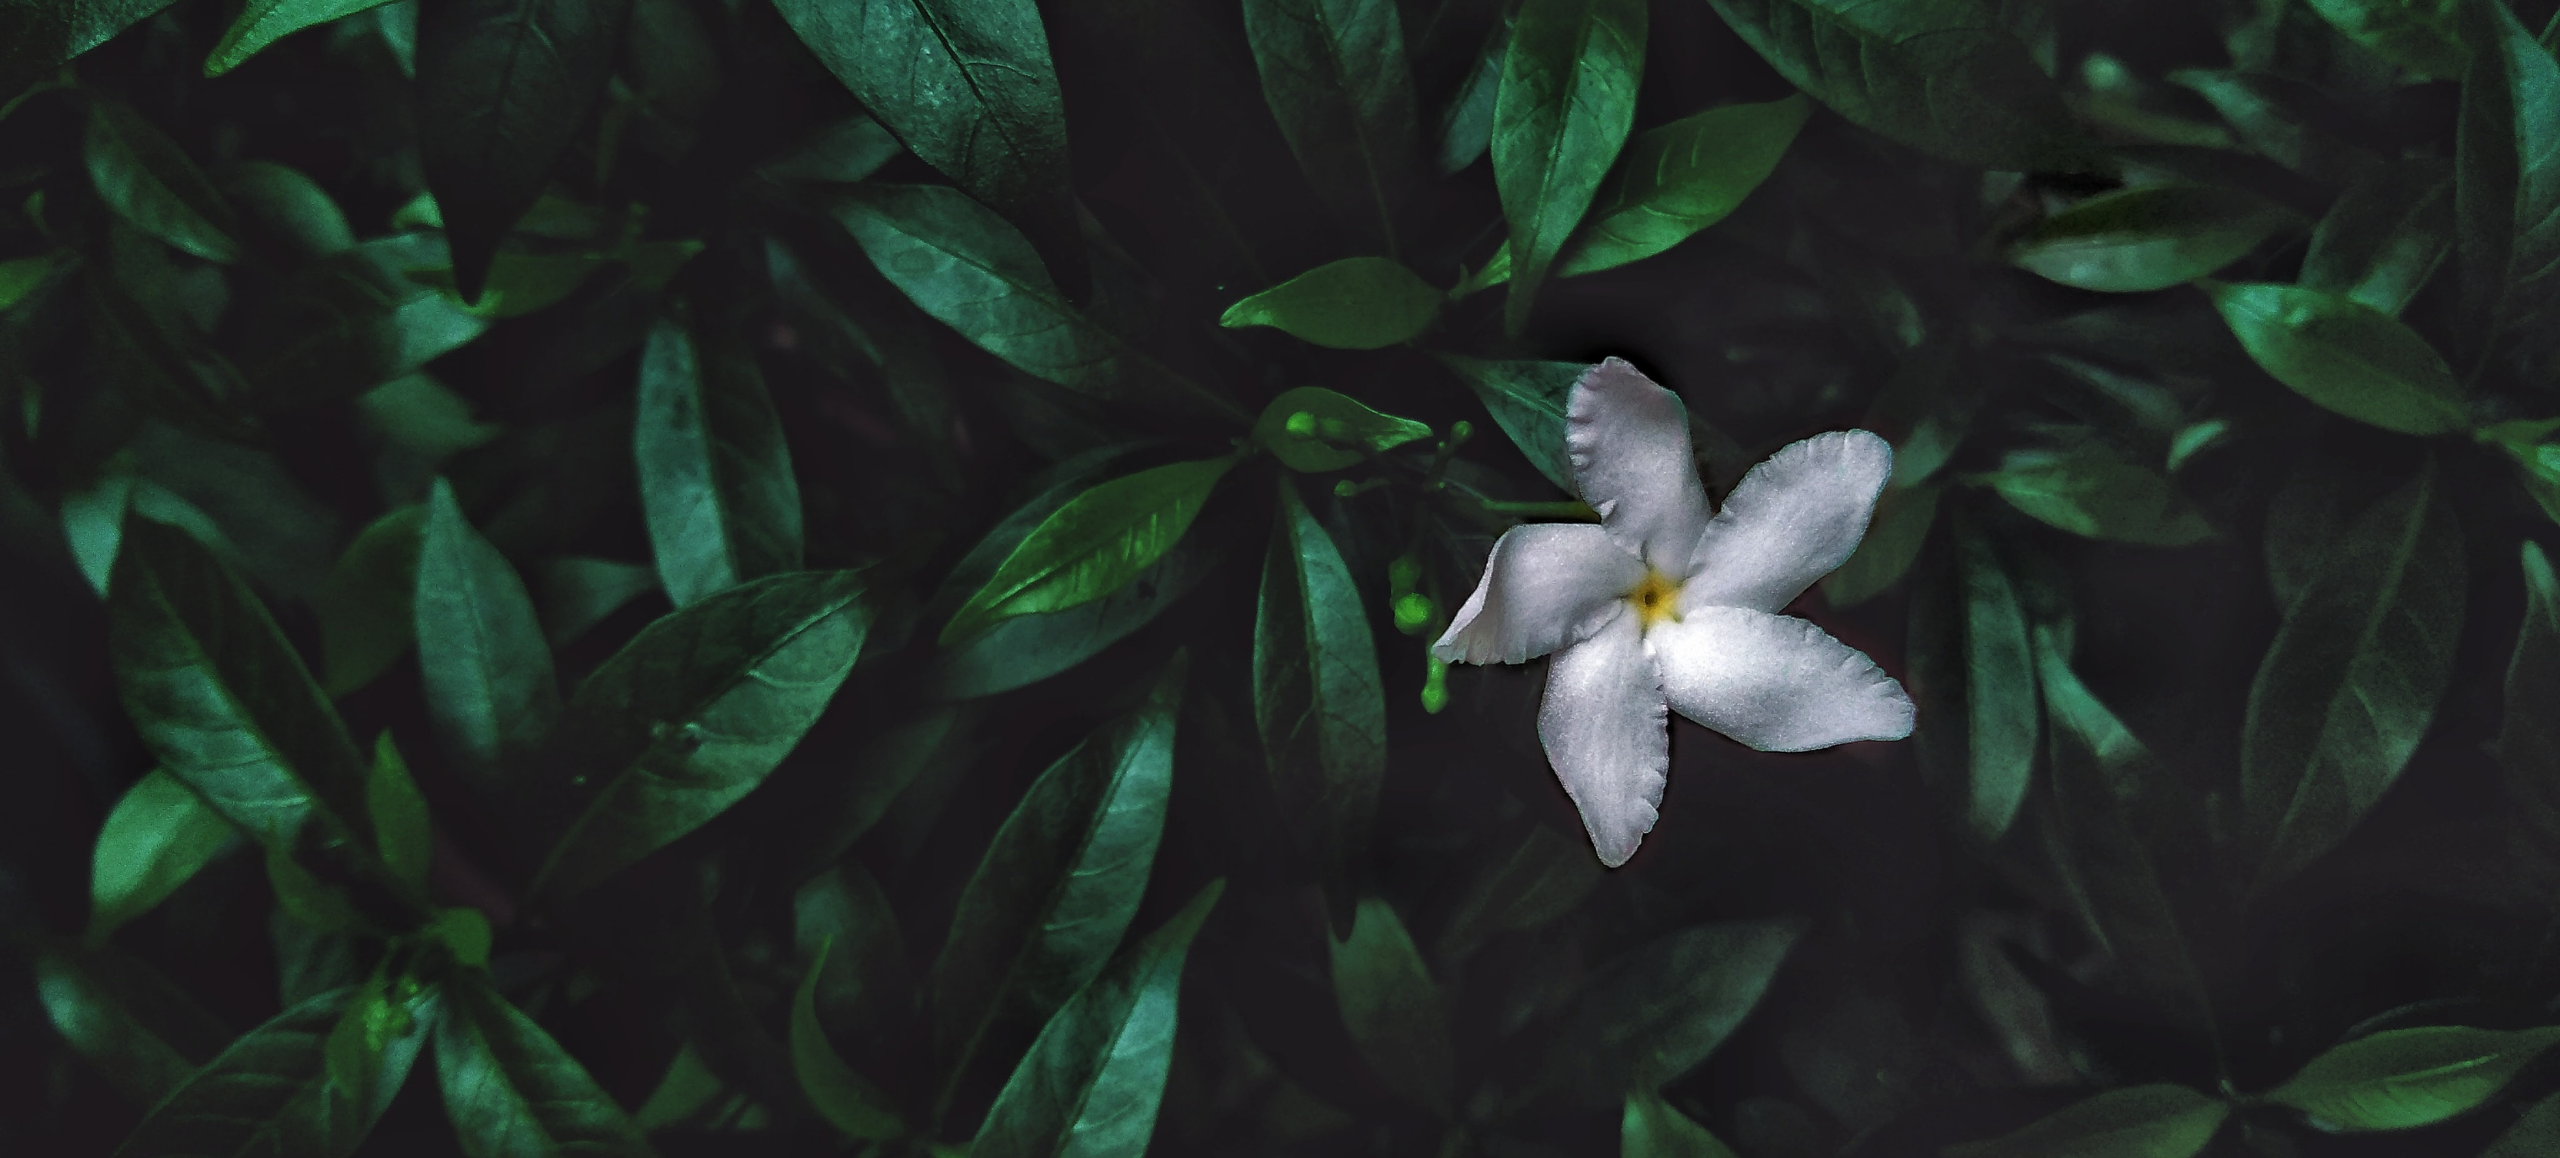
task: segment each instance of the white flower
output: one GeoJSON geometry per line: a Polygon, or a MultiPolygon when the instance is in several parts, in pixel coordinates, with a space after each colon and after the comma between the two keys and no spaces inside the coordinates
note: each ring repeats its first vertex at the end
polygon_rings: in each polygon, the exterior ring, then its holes
{"type": "Polygon", "coordinates": [[[1604,865],[1622,866],[1655,823],[1669,765],[1666,707],[1755,749],[1796,753],[1861,739],[1898,740],[1911,732],[1915,710],[1901,687],[1866,657],[1805,620],[1775,614],[1853,553],[1891,468],[1890,444],[1866,430],[1826,433],[1788,446],[1748,472],[1712,517],[1694,462],[1681,401],[1623,361],[1613,357],[1583,374],[1568,401],[1568,448],[1581,497],[1601,516],[1601,524],[1531,524],[1510,529],[1494,546],[1482,580],[1433,650],[1444,662],[1516,663],[1554,652],[1538,722],[1542,742],[1604,865]]]}

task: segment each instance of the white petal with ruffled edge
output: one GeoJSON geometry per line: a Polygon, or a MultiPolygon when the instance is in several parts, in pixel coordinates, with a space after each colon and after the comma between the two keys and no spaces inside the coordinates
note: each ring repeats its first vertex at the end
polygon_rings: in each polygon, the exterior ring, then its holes
{"type": "Polygon", "coordinates": [[[1621,359],[1610,358],[1583,373],[1568,397],[1567,446],[1581,498],[1602,516],[1605,531],[1656,569],[1672,575],[1684,574],[1710,516],[1705,493],[1696,469],[1685,411],[1679,399],[1621,359]]]}
{"type": "Polygon", "coordinates": [[[1594,631],[1644,577],[1645,566],[1598,527],[1585,523],[1524,524],[1507,531],[1495,544],[1478,587],[1458,611],[1446,632],[1433,646],[1433,654],[1444,662],[1519,663],[1582,640],[1594,631]]]}
{"type": "Polygon", "coordinates": [[[1775,752],[1807,751],[1859,740],[1898,740],[1910,734],[1915,709],[1900,685],[1867,657],[1805,620],[1736,607],[1706,607],[1689,613],[1677,622],[1657,624],[1644,638],[1669,705],[1681,714],[1752,748],[1775,752]]]}
{"type": "Polygon", "coordinates": [[[1682,611],[1718,605],[1776,612],[1850,557],[1866,530],[1878,495],[1892,472],[1892,449],[1885,440],[1863,429],[1822,434],[1791,444],[1748,471],[1699,540],[1680,599],[1682,611]]]}
{"type": "Polygon", "coordinates": [[[1587,639],[1563,649],[1552,658],[1539,718],[1539,734],[1549,760],[1580,813],[1599,860],[1611,868],[1625,864],[1654,825],[1668,770],[1668,732],[1665,702],[1635,612],[1622,608],[1587,639]]]}

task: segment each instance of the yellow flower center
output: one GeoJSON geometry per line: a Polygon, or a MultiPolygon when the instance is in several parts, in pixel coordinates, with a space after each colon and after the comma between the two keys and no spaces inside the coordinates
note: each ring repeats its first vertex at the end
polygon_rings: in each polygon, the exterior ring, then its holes
{"type": "Polygon", "coordinates": [[[1648,568],[1645,579],[1625,597],[1635,608],[1642,626],[1648,629],[1662,622],[1676,619],[1681,582],[1659,571],[1648,568]]]}

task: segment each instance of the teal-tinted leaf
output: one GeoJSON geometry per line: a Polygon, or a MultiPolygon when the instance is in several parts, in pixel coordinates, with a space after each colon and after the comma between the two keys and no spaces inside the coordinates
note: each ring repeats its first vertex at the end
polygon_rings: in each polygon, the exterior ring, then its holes
{"type": "Polygon", "coordinates": [[[316,182],[295,168],[267,161],[242,161],[221,171],[217,185],[237,211],[247,235],[297,259],[315,258],[351,249],[357,243],[351,227],[333,198],[316,182]]]}
{"type": "Polygon", "coordinates": [[[868,736],[850,756],[849,769],[831,806],[810,811],[804,818],[809,851],[802,865],[835,865],[853,844],[871,830],[918,778],[934,772],[952,772],[950,764],[969,749],[972,718],[968,709],[957,704],[921,710],[868,736]]]}
{"type": "Polygon", "coordinates": [[[1733,1151],[1702,1126],[1687,1117],[1651,1091],[1639,1091],[1628,1094],[1621,1122],[1621,1158],[1737,1158],[1733,1151]]]}
{"type": "MultiPolygon", "coordinates": [[[[492,257],[478,298],[465,298],[452,268],[440,265],[413,268],[404,272],[410,280],[442,292],[456,306],[477,317],[495,320],[523,316],[554,305],[568,298],[611,261],[607,256],[593,253],[538,253],[502,251],[492,257]]],[[[680,247],[664,259],[678,266],[687,254],[680,247]]]]}
{"type": "Polygon", "coordinates": [[[2537,1158],[2560,1150],[2560,1094],[2546,1095],[2524,1113],[2515,1124],[2499,1136],[2478,1158],[2537,1158]]]}
{"type": "Polygon", "coordinates": [[[556,647],[572,642],[634,600],[658,587],[654,567],[591,557],[565,556],[548,560],[537,566],[534,583],[545,636],[556,647]]]}
{"type": "Polygon", "coordinates": [[[1834,607],[1851,607],[1875,596],[1901,580],[1915,562],[1935,521],[1943,485],[1927,482],[1915,487],[1888,487],[1880,496],[1865,534],[1850,558],[1820,582],[1826,600],[1834,607]]]}
{"type": "Polygon", "coordinates": [[[1995,492],[2019,510],[2047,524],[2086,537],[2162,547],[2187,546],[2211,538],[2215,532],[2168,478],[2154,469],[2127,461],[2100,445],[2090,444],[2065,452],[2024,452],[2011,455],[2000,470],[1984,477],[1995,492]]]}
{"type": "Polygon", "coordinates": [[[2010,171],[2076,167],[2083,154],[2059,89],[1987,5],[1969,0],[1924,0],[1893,4],[1860,3],[1855,0],[1709,0],[1726,22],[1789,82],[1847,119],[1908,146],[1962,163],[2010,171]]]}
{"type": "Polygon", "coordinates": [[[793,896],[793,945],[815,980],[812,990],[813,1017],[824,1027],[859,1032],[903,1029],[916,1010],[908,947],[889,899],[876,880],[856,863],[839,863],[806,882],[793,896]]]}
{"type": "Polygon", "coordinates": [[[360,988],[340,988],[295,1005],[233,1043],[158,1104],[116,1151],[117,1158],[186,1158],[266,1152],[336,1158],[351,1154],[400,1088],[437,1015],[437,992],[425,990],[393,1007],[406,1025],[387,1025],[372,1061],[369,1097],[361,1098],[330,1079],[326,1045],[330,1036],[350,1009],[362,1013],[360,988]]]}
{"type": "Polygon", "coordinates": [[[2560,419],[2514,420],[2486,425],[2475,432],[2476,439],[2504,451],[2515,468],[2519,485],[2553,521],[2560,521],[2560,441],[2543,441],[2560,429],[2560,419]]]}
{"type": "Polygon", "coordinates": [[[379,734],[365,790],[370,826],[384,863],[394,878],[421,895],[425,894],[432,847],[432,830],[427,806],[389,732],[379,734]]]}
{"type": "Polygon", "coordinates": [[[2002,1138],[1945,1148],[1944,1158],[2189,1158],[2203,1149],[2232,1111],[2227,1102],[2175,1084],[2154,1084],[2112,1090],[2090,1098],[2002,1138]]]}
{"type": "Polygon", "coordinates": [[[895,1137],[905,1130],[885,1095],[846,1063],[827,1038],[816,1012],[816,992],[832,941],[823,942],[796,991],[789,1016],[789,1048],[800,1089],[825,1119],[846,1137],[858,1140],[875,1140],[895,1137]]]}
{"type": "Polygon", "coordinates": [[[315,605],[321,634],[325,687],[332,696],[343,696],[371,683],[405,654],[415,638],[413,603],[425,508],[415,505],[397,508],[368,525],[345,550],[322,583],[315,605]]]}
{"type": "Polygon", "coordinates": [[[1266,99],[1303,171],[1327,207],[1374,242],[1394,250],[1393,210],[1419,174],[1421,159],[1413,79],[1406,58],[1397,4],[1390,0],[1244,0],[1243,19],[1266,99]]]}
{"type": "Polygon", "coordinates": [[[542,744],[559,713],[559,695],[550,654],[525,587],[505,558],[469,524],[447,482],[437,479],[427,505],[414,602],[420,673],[436,732],[453,766],[494,801],[511,799],[507,773],[542,744]]]}
{"type": "Polygon", "coordinates": [[[429,234],[379,239],[300,267],[274,294],[255,303],[245,328],[243,366],[256,398],[264,406],[286,410],[358,396],[400,378],[480,335],[488,322],[456,305],[444,294],[407,276],[405,270],[444,261],[444,247],[429,234]]]}
{"type": "Polygon", "coordinates": [[[2560,702],[2560,582],[2539,545],[2527,540],[2520,549],[2525,595],[2525,615],[2505,673],[2503,718],[2496,749],[2515,799],[2546,833],[2560,834],[2560,719],[2555,719],[2550,705],[2560,702]]]}
{"type": "Polygon", "coordinates": [[[270,849],[265,854],[265,869],[280,913],[294,921],[322,934],[346,934],[372,931],[368,920],[356,910],[345,890],[323,881],[285,854],[270,849]]]}
{"type": "Polygon", "coordinates": [[[1227,309],[1219,321],[1225,327],[1272,326],[1312,344],[1341,349],[1376,349],[1411,340],[1426,330],[1435,318],[1445,295],[1406,268],[1388,258],[1363,256],[1343,259],[1308,271],[1237,302],[1227,309]]]}
{"type": "Polygon", "coordinates": [[[2466,333],[2481,348],[2510,325],[2538,317],[2560,297],[2560,65],[2504,4],[2463,4],[2458,14],[2461,33],[2470,50],[2458,125],[2454,200],[2466,333]]]}
{"type": "Polygon", "coordinates": [[[1567,838],[1545,825],[1534,825],[1498,866],[1478,877],[1445,925],[1436,950],[1444,964],[1454,964],[1470,954],[1483,939],[1497,932],[1531,930],[1563,916],[1599,885],[1606,875],[1582,841],[1567,838]]]}
{"type": "Polygon", "coordinates": [[[1222,892],[1223,881],[1213,881],[1176,915],[1120,956],[1050,1020],[999,1094],[968,1151],[972,1158],[1096,1158],[1143,1153],[1150,1138],[1172,1061],[1182,969],[1192,940],[1222,892]]]}
{"type": "Polygon", "coordinates": [[[710,820],[759,785],[815,722],[851,669],[874,615],[860,573],[812,572],[769,577],[723,593],[654,622],[588,677],[573,694],[546,750],[545,769],[566,782],[583,811],[553,849],[534,889],[556,899],[573,895],[710,820]]]}
{"type": "Polygon", "coordinates": [[[2266,1100],[2300,1110],[2325,1129],[2343,1131],[2395,1130],[2429,1125],[2476,1108],[2498,1093],[2524,1066],[2560,1040],[2560,1026],[2505,1032],[2455,1026],[2431,1026],[2387,1031],[2335,1047],[2313,1059],[2291,1079],[2264,1095],[2266,1100]]]}
{"type": "Polygon", "coordinates": [[[2458,0],[2308,0],[2308,6],[2350,39],[2422,77],[2444,80],[2463,79],[2470,54],[2454,27],[2458,0]]]}
{"type": "Polygon", "coordinates": [[[1567,494],[1578,494],[1565,441],[1566,406],[1572,384],[1589,368],[1588,364],[1528,361],[1491,361],[1438,354],[1439,360],[1473,388],[1494,420],[1536,469],[1567,494]]]}
{"type": "Polygon", "coordinates": [[[1234,461],[1233,457],[1172,463],[1102,483],[1077,495],[1033,528],[948,622],[939,636],[945,646],[962,641],[1005,619],[1025,614],[1063,611],[1104,597],[1131,581],[1166,554],[1182,536],[1234,461]]]}
{"type": "Polygon", "coordinates": [[[1267,405],[1255,428],[1254,439],[1292,469],[1314,473],[1345,469],[1378,453],[1431,436],[1430,428],[1422,423],[1380,413],[1340,393],[1320,387],[1301,387],[1284,392],[1267,405]]]}
{"type": "Polygon", "coordinates": [[[55,68],[169,6],[165,0],[100,0],[94,3],[13,5],[0,9],[0,101],[18,97],[25,86],[53,73],[55,68]]]}
{"type": "Polygon", "coordinates": [[[1299,498],[1292,482],[1279,481],[1279,509],[1262,574],[1253,650],[1255,722],[1285,825],[1320,869],[1337,933],[1351,925],[1359,868],[1367,861],[1370,830],[1387,764],[1384,695],[1374,642],[1360,590],[1329,533],[1299,498]]]}
{"type": "Polygon", "coordinates": [[[2436,159],[2411,159],[2382,166],[2341,195],[2315,229],[2297,281],[2306,288],[2336,294],[2395,316],[2417,294],[2452,250],[2455,236],[2454,183],[2451,168],[2436,159]]]}
{"type": "Polygon", "coordinates": [[[0,311],[6,310],[28,297],[52,271],[58,262],[55,254],[39,254],[0,261],[0,311]]]}
{"type": "Polygon", "coordinates": [[[277,968],[277,991],[284,1005],[296,1005],[322,994],[359,983],[366,976],[357,957],[357,945],[354,936],[317,929],[289,914],[281,904],[270,911],[267,929],[277,968]]]}
{"type": "Polygon", "coordinates": [[[1508,247],[1514,271],[1505,312],[1506,327],[1516,334],[1525,325],[1534,296],[1559,252],[1583,218],[1631,128],[1645,48],[1648,15],[1643,0],[1526,0],[1519,10],[1498,90],[1490,146],[1496,182],[1510,230],[1508,247]]]}
{"type": "Polygon", "coordinates": [[[2060,284],[2106,292],[2136,292],[2162,289],[2206,276],[2241,258],[2294,220],[2290,213],[2251,194],[2231,190],[2188,186],[2162,186],[2116,191],[2085,200],[2038,223],[2011,248],[2011,262],[2060,284]]]}
{"type": "Polygon", "coordinates": [[[768,176],[784,180],[850,184],[866,179],[903,150],[895,137],[868,115],[856,114],[821,130],[795,151],[759,171],[768,176]]]}
{"type": "Polygon", "coordinates": [[[1612,268],[1660,253],[1728,216],[1775,168],[1811,111],[1811,103],[1798,94],[1775,102],[1729,105],[1704,111],[1638,135],[1626,146],[1624,165],[1610,192],[1601,199],[1554,271],[1562,277],[1612,268]]]}
{"type": "Polygon", "coordinates": [[[1446,1117],[1453,1108],[1454,1061],[1444,1003],[1415,943],[1391,905],[1375,897],[1361,900],[1349,938],[1331,941],[1330,964],[1335,999],[1353,1043],[1375,1076],[1389,1089],[1413,1103],[1446,1117]]]}
{"type": "Polygon", "coordinates": [[[2332,544],[2322,568],[2290,609],[2252,684],[2243,739],[2241,801],[2247,832],[2264,859],[2257,876],[2261,888],[2296,872],[2340,840],[2393,783],[2422,738],[2447,684],[2465,605],[2465,562],[2460,527],[2440,494],[2433,466],[2369,510],[2332,544]]]}
{"type": "Polygon", "coordinates": [[[1957,614],[1964,667],[1964,814],[1972,834],[1987,844],[1997,841],[2013,823],[2030,784],[2040,732],[2036,672],[2026,609],[2017,586],[1990,539],[1969,519],[1956,525],[1957,614]]]}
{"type": "MultiPolygon", "coordinates": [[[[138,489],[145,485],[126,469],[111,470],[84,486],[67,488],[61,502],[59,519],[74,562],[97,596],[105,597],[112,566],[120,545],[124,520],[138,489]]],[[[176,521],[165,510],[157,515],[165,521],[176,521]]],[[[205,529],[219,540],[219,531],[208,524],[205,529]]]]}
{"type": "Polygon", "coordinates": [[[2465,391],[2441,355],[2413,330],[2386,313],[2345,297],[2287,285],[2205,282],[2203,286],[2235,336],[2264,371],[2314,403],[2368,424],[2408,434],[2446,433],[2469,428],[2465,391]]]}
{"type": "Polygon", "coordinates": [[[239,258],[238,222],[228,203],[176,143],[130,108],[109,98],[93,101],[82,151],[87,169],[101,200],[126,220],[172,246],[210,261],[229,262],[239,258]]]}
{"type": "Polygon", "coordinates": [[[150,967],[108,950],[47,943],[35,953],[32,965],[36,997],[60,1038],[140,1108],[148,1108],[185,1083],[202,1062],[216,1055],[235,1035],[150,967]]]}
{"type": "Polygon", "coordinates": [[[476,909],[467,907],[439,908],[419,932],[443,946],[454,962],[466,968],[486,968],[495,935],[486,915],[476,909]]]}
{"type": "Polygon", "coordinates": [[[111,810],[94,846],[88,938],[94,944],[102,941],[119,926],[155,907],[206,865],[238,843],[238,833],[232,823],[205,805],[187,785],[157,768],[132,784],[111,810]]]}
{"type": "Polygon", "coordinates": [[[733,349],[703,350],[685,326],[663,319],[651,332],[641,363],[634,454],[639,470],[639,495],[662,585],[676,606],[687,606],[744,581],[800,567],[803,530],[800,498],[780,420],[752,359],[733,349]]]}
{"type": "Polygon", "coordinates": [[[655,1153],[638,1127],[586,1069],[546,1032],[475,976],[467,975],[450,985],[446,1012],[435,1032],[437,1068],[447,1113],[463,1152],[471,1158],[547,1158],[571,1154],[601,1158],[644,1158],[655,1153]]]}
{"type": "Polygon", "coordinates": [[[1547,1048],[1548,1065],[1534,1089],[1555,1092],[1587,1105],[1612,1105],[1630,1091],[1650,1092],[1699,1065],[1741,1024],[1761,997],[1803,929],[1800,921],[1704,924],[1652,941],[1592,971],[1560,1019],[1556,1038],[1547,1048]]]}
{"type": "Polygon", "coordinates": [[[692,1044],[688,1041],[678,1051],[656,1088],[633,1116],[635,1122],[645,1132],[653,1133],[689,1122],[713,1103],[727,1089],[721,1079],[710,1070],[692,1044]]]}
{"type": "Polygon", "coordinates": [[[425,497],[433,479],[452,456],[491,443],[503,432],[501,426],[474,420],[472,402],[425,373],[410,373],[361,394],[354,400],[355,418],[373,456],[373,476],[379,493],[389,502],[410,503],[425,497]]]}
{"type": "Polygon", "coordinates": [[[1218,568],[1214,551],[1195,542],[1176,542],[1162,557],[1112,592],[1093,601],[1059,611],[1018,615],[1002,620],[981,633],[937,653],[927,674],[929,694],[948,699],[969,699],[999,694],[1064,673],[1143,627],[1191,591],[1218,568]]]}
{"type": "Polygon", "coordinates": [[[1471,165],[1488,151],[1502,70],[1511,34],[1511,22],[1507,16],[1488,30],[1484,45],[1460,85],[1441,113],[1435,165],[1443,176],[1453,175],[1471,165]]]}
{"type": "Polygon", "coordinates": [[[1043,772],[1008,816],[964,889],[951,931],[935,962],[932,985],[935,1045],[953,1083],[964,1079],[991,1034],[1003,1028],[1023,1029],[1046,1020],[1103,969],[1137,911],[1155,858],[1172,786],[1175,728],[1188,663],[1179,659],[1164,672],[1141,709],[1106,726],[1043,772]]]}
{"type": "Polygon", "coordinates": [[[276,41],[295,32],[349,16],[385,2],[381,0],[249,0],[205,60],[204,75],[211,77],[222,75],[276,41]]]}
{"type": "Polygon", "coordinates": [[[2216,109],[2242,143],[2281,166],[2316,180],[2344,185],[2358,179],[2381,162],[2381,157],[2357,141],[2353,117],[2313,84],[2272,73],[2182,68],[2165,79],[2193,91],[2216,109]]]}
{"type": "Polygon", "coordinates": [[[621,45],[631,0],[460,0],[421,5],[417,48],[417,122],[423,171],[451,242],[455,283],[465,301],[478,300],[500,242],[535,203],[603,91],[621,45]]]}

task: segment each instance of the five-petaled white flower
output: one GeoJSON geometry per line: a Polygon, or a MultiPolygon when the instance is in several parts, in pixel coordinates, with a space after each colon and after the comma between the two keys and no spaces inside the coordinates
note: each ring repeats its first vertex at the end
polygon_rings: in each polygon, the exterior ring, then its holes
{"type": "Polygon", "coordinates": [[[1864,655],[1804,620],[1775,614],[1853,554],[1891,470],[1891,447],[1866,430],[1826,433],[1789,445],[1750,471],[1711,517],[1680,400],[1622,360],[1611,358],[1583,374],[1569,393],[1567,438],[1577,488],[1602,521],[1513,527],[1495,543],[1482,580],[1433,650],[1444,662],[1516,663],[1554,652],[1539,718],[1540,738],[1604,865],[1622,866],[1655,823],[1669,763],[1666,707],[1755,749],[1796,753],[1863,739],[1901,739],[1911,732],[1915,710],[1901,687],[1864,655]]]}

